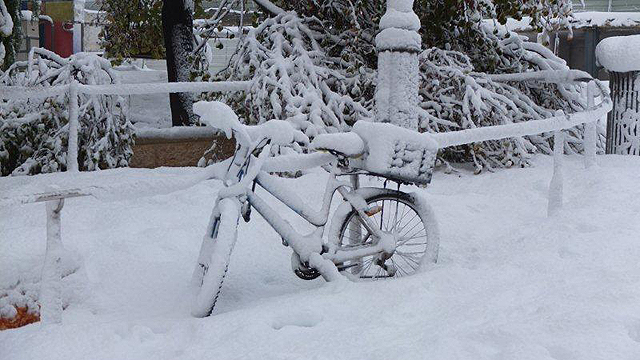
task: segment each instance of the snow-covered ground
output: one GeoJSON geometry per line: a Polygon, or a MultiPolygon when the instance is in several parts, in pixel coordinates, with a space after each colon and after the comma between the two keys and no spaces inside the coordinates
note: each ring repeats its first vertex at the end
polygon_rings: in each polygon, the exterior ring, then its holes
{"type": "MultiPolygon", "coordinates": [[[[0,333],[0,359],[444,359],[557,359],[640,359],[640,211],[640,157],[598,156],[599,167],[591,172],[584,170],[581,157],[565,158],[565,206],[558,218],[546,218],[547,191],[552,169],[552,158],[536,156],[533,168],[504,170],[475,176],[465,171],[454,175],[436,174],[431,187],[421,191],[438,213],[442,234],[439,264],[427,272],[412,277],[372,283],[328,284],[321,280],[301,281],[289,269],[289,250],[257,214],[250,224],[240,223],[239,239],[215,316],[203,319],[190,318],[187,287],[218,184],[212,180],[176,193],[135,200],[104,203],[91,198],[69,199],[63,211],[63,240],[67,248],[78,253],[83,259],[82,270],[68,284],[75,286],[61,324],[42,328],[38,323],[0,333]]],[[[0,287],[10,285],[18,275],[37,279],[44,256],[45,212],[43,203],[0,208],[0,287]]],[[[298,179],[283,180],[310,201],[319,201],[325,176],[318,171],[298,179]]],[[[289,212],[285,212],[295,226],[305,225],[289,212]]]]}
{"type": "MultiPolygon", "coordinates": [[[[144,95],[135,95],[129,96],[129,107],[131,121],[138,127],[144,127],[165,128],[171,126],[171,113],[168,94],[146,94],[144,95]]],[[[151,68],[144,70],[136,70],[116,71],[120,78],[121,83],[129,84],[146,83],[167,83],[167,74],[166,69],[155,69],[151,68]]]]}

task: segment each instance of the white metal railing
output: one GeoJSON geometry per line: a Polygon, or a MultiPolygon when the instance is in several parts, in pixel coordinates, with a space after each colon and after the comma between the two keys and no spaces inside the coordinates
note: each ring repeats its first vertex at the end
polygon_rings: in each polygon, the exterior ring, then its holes
{"type": "Polygon", "coordinates": [[[510,74],[495,76],[495,81],[527,81],[534,80],[559,84],[588,81],[587,86],[587,110],[571,114],[564,114],[560,110],[556,116],[542,120],[493,126],[436,134],[432,135],[438,143],[440,148],[451,146],[520,136],[533,135],[545,132],[554,132],[554,161],[553,174],[549,188],[548,216],[554,215],[562,208],[563,199],[562,155],[564,154],[564,146],[565,140],[563,130],[585,123],[584,136],[584,158],[585,168],[591,168],[595,163],[597,135],[597,121],[608,113],[612,108],[612,102],[607,94],[600,94],[601,102],[595,106],[595,102],[597,83],[589,75],[581,71],[574,71],[568,72],[561,72],[558,77],[553,77],[554,71],[541,72],[536,75],[524,74],[510,74]],[[549,77],[554,81],[546,81],[549,77]]]}
{"type": "MultiPolygon", "coordinates": [[[[554,117],[542,120],[478,128],[430,135],[443,147],[520,136],[532,135],[554,131],[554,169],[549,191],[548,215],[553,215],[561,208],[563,188],[562,173],[562,159],[564,144],[563,130],[585,123],[585,167],[592,167],[595,163],[597,131],[596,126],[597,120],[607,114],[613,108],[609,96],[602,96],[600,104],[594,105],[596,83],[588,74],[580,71],[545,71],[536,73],[497,75],[490,76],[493,81],[537,81],[561,84],[587,80],[587,111],[566,115],[560,112],[554,117]]],[[[67,167],[70,172],[78,172],[78,94],[103,95],[122,95],[185,92],[216,92],[247,91],[249,82],[195,82],[194,83],[83,85],[75,81],[70,84],[35,90],[31,88],[17,87],[0,87],[0,99],[42,98],[69,93],[69,133],[67,167]]],[[[60,217],[65,198],[90,195],[88,193],[74,190],[65,192],[36,194],[21,199],[19,203],[47,201],[47,249],[43,274],[41,305],[43,309],[41,315],[43,324],[61,321],[60,283],[61,275],[59,267],[62,245],[60,234],[60,217]]],[[[22,120],[14,119],[17,123],[22,120]]]]}
{"type": "MultiPolygon", "coordinates": [[[[159,93],[194,92],[221,92],[244,91],[248,88],[248,82],[181,82],[173,83],[88,85],[80,84],[75,80],[70,84],[37,89],[25,87],[0,87],[0,99],[10,100],[59,96],[68,93],[69,121],[68,129],[69,133],[67,155],[67,172],[78,172],[78,136],[79,126],[78,119],[79,113],[78,94],[97,95],[125,95],[159,93]]],[[[18,203],[24,203],[45,201],[47,218],[47,241],[40,293],[41,315],[41,324],[61,323],[62,317],[61,284],[62,272],[60,265],[64,251],[61,236],[61,212],[63,208],[65,198],[89,195],[91,193],[80,189],[34,194],[18,199],[18,203]]],[[[11,119],[12,122],[22,123],[28,119],[11,119]]],[[[192,179],[186,183],[193,183],[192,179]]],[[[10,204],[12,199],[7,199],[10,204]]]]}
{"type": "MultiPolygon", "coordinates": [[[[148,83],[137,84],[84,85],[74,81],[69,84],[37,89],[29,87],[14,86],[8,87],[0,87],[0,99],[13,100],[48,97],[69,94],[69,135],[67,157],[67,171],[78,171],[78,144],[77,140],[78,132],[78,94],[97,95],[134,95],[160,93],[199,92],[223,92],[244,91],[248,88],[249,82],[245,81],[203,82],[148,83]]],[[[20,122],[21,118],[13,121],[20,122]]]]}

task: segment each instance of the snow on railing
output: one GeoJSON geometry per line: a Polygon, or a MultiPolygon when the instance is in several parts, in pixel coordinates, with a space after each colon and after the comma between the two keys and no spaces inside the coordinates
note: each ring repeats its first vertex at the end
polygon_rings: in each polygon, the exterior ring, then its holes
{"type": "Polygon", "coordinates": [[[545,71],[517,74],[503,74],[490,76],[495,81],[528,81],[532,80],[559,84],[588,81],[587,88],[587,110],[571,114],[565,114],[561,111],[557,112],[556,116],[541,120],[477,128],[451,132],[432,134],[440,148],[492,140],[521,136],[533,135],[545,132],[554,132],[554,169],[549,188],[548,202],[548,216],[552,216],[558,212],[562,206],[563,198],[562,158],[565,138],[562,131],[578,125],[585,124],[584,135],[584,158],[585,168],[590,168],[595,164],[597,131],[596,122],[612,110],[612,103],[610,97],[606,94],[600,94],[602,100],[598,105],[594,105],[595,99],[596,80],[592,79],[588,74],[578,70],[568,71],[545,71]]]}
{"type": "MultiPolygon", "coordinates": [[[[0,87],[0,99],[9,100],[34,98],[38,99],[68,94],[69,120],[68,132],[67,172],[79,172],[78,151],[79,109],[78,94],[99,95],[126,95],[160,93],[195,92],[223,92],[244,91],[248,89],[248,82],[195,82],[191,83],[181,82],[173,83],[86,85],[74,81],[69,84],[36,89],[16,86],[6,87],[0,87]]],[[[62,258],[65,253],[61,237],[61,215],[65,198],[88,195],[81,190],[72,190],[31,196],[24,202],[39,201],[46,201],[47,227],[47,234],[45,258],[42,275],[42,280],[40,293],[41,315],[41,321],[42,325],[62,322],[62,303],[61,298],[62,282],[62,258]]],[[[23,118],[9,120],[19,124],[36,120],[31,115],[23,118]]]]}
{"type": "Polygon", "coordinates": [[[522,73],[500,74],[488,74],[488,78],[495,82],[518,81],[538,81],[548,83],[554,83],[559,84],[577,82],[587,82],[593,80],[590,74],[580,70],[544,70],[540,71],[522,73]]]}
{"type": "MultiPolygon", "coordinates": [[[[562,130],[585,123],[585,167],[589,168],[595,164],[596,144],[596,121],[611,110],[612,106],[610,98],[602,93],[600,104],[594,105],[595,81],[585,72],[573,71],[546,71],[517,74],[491,75],[492,81],[539,81],[559,84],[588,81],[587,90],[587,111],[566,115],[560,111],[556,116],[542,120],[486,127],[436,134],[430,134],[440,147],[444,147],[511,137],[531,135],[554,131],[554,171],[549,190],[549,202],[548,213],[550,217],[561,208],[563,187],[562,174],[562,160],[564,141],[562,130]]],[[[103,95],[125,95],[159,93],[192,92],[218,92],[247,91],[249,83],[244,81],[232,82],[212,82],[89,85],[74,83],[42,89],[18,87],[0,87],[0,99],[42,98],[69,93],[69,147],[67,156],[68,172],[78,172],[78,94],[103,95]]],[[[61,270],[59,265],[63,250],[60,233],[60,217],[65,198],[88,195],[79,191],[69,191],[66,195],[62,193],[52,196],[29,197],[47,203],[47,246],[41,294],[42,318],[43,324],[60,322],[62,309],[60,298],[61,282],[61,270]]],[[[24,118],[15,120],[21,122],[33,120],[24,118]]]]}

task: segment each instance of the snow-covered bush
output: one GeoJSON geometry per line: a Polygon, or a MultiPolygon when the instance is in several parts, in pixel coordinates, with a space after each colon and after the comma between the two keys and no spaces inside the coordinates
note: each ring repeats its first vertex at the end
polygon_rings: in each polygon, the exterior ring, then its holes
{"type": "Polygon", "coordinates": [[[314,136],[319,133],[345,131],[360,118],[371,116],[365,104],[353,99],[361,98],[363,82],[371,82],[373,74],[365,69],[351,73],[337,66],[335,60],[328,57],[326,49],[316,40],[316,34],[309,25],[293,12],[287,12],[267,19],[245,37],[238,51],[233,57],[229,68],[220,76],[235,80],[247,80],[251,82],[250,90],[244,94],[232,94],[224,96],[224,100],[235,108],[239,115],[252,124],[260,123],[273,119],[289,120],[309,136],[314,136]]]}
{"type": "MultiPolygon", "coordinates": [[[[420,57],[421,86],[420,91],[422,113],[421,130],[429,132],[442,132],[543,119],[553,116],[555,110],[560,109],[569,112],[584,110],[586,106],[586,98],[583,85],[561,85],[530,82],[523,83],[519,82],[509,83],[495,82],[485,73],[476,72],[469,57],[459,52],[431,48],[423,52],[420,57]]],[[[529,153],[540,152],[547,154],[552,153],[553,134],[549,133],[473,144],[442,149],[441,159],[453,162],[473,161],[478,171],[497,167],[526,166],[529,153]]],[[[523,40],[514,36],[504,43],[506,49],[511,42],[518,44],[514,48],[522,52],[521,56],[537,64],[540,70],[559,70],[566,69],[564,62],[556,57],[546,48],[538,44],[521,42],[523,40]]],[[[583,151],[582,138],[583,127],[579,126],[566,131],[565,153],[575,153],[583,151]]],[[[605,136],[601,134],[598,145],[602,150],[605,136]]]]}
{"type": "Polygon", "coordinates": [[[508,18],[521,19],[527,16],[530,20],[530,25],[541,34],[541,38],[547,46],[550,39],[550,33],[564,26],[570,26],[571,8],[571,0],[442,0],[438,1],[426,0],[414,0],[414,12],[419,16],[422,27],[420,33],[422,37],[424,48],[434,47],[462,52],[468,56],[477,71],[491,73],[516,72],[513,66],[518,67],[517,61],[505,54],[499,41],[503,36],[495,36],[494,31],[499,24],[505,24],[508,18]],[[484,27],[487,21],[494,23],[494,27],[484,27]]]}
{"type": "MultiPolygon", "coordinates": [[[[68,134],[68,94],[46,97],[21,100],[0,100],[0,168],[2,175],[31,174],[61,171],[66,169],[66,161],[68,134]]],[[[126,117],[126,103],[121,96],[103,96],[79,94],[79,107],[78,162],[81,170],[91,170],[127,166],[131,153],[133,128],[126,117]]],[[[8,70],[0,75],[0,86],[22,86],[36,89],[71,83],[74,79],[83,84],[109,84],[118,82],[108,60],[92,54],[80,53],[64,59],[45,49],[33,48],[29,54],[28,61],[14,63],[8,70]]]]}
{"type": "MultiPolygon", "coordinates": [[[[217,77],[224,80],[250,80],[252,89],[246,94],[223,95],[222,101],[227,102],[249,123],[259,123],[273,118],[293,121],[311,137],[317,133],[347,130],[356,120],[372,117],[377,63],[374,39],[386,2],[379,0],[365,2],[302,0],[297,2],[275,1],[284,11],[278,10],[246,36],[227,69],[217,77]]],[[[585,110],[584,84],[561,85],[536,82],[493,83],[486,74],[569,69],[564,61],[543,45],[526,41],[523,37],[482,21],[485,17],[496,17],[496,23],[502,23],[510,16],[531,16],[535,25],[542,31],[566,22],[568,14],[565,0],[540,0],[533,2],[510,0],[496,2],[449,0],[438,2],[424,0],[414,2],[415,12],[421,18],[423,49],[430,49],[421,56],[421,130],[430,132],[459,130],[468,128],[542,119],[551,116],[559,109],[568,113],[585,110]]],[[[525,138],[466,145],[443,150],[439,159],[447,161],[473,161],[479,170],[513,165],[526,166],[529,152],[552,153],[552,134],[542,134],[525,138]]],[[[566,151],[570,153],[582,151],[582,128],[578,127],[568,131],[566,151]]]]}
{"type": "Polygon", "coordinates": [[[20,1],[16,0],[0,0],[0,66],[4,69],[14,62],[16,50],[20,45],[21,37],[21,30],[20,1]]]}

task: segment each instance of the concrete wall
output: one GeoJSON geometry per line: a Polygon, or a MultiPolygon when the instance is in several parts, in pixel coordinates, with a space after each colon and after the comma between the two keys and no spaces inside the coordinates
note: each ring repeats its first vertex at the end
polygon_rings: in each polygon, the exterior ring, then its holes
{"type": "Polygon", "coordinates": [[[100,39],[99,35],[102,29],[101,25],[98,25],[99,21],[99,15],[97,11],[85,11],[85,22],[82,26],[82,51],[87,52],[103,52],[104,50],[100,44],[100,39]]]}
{"type": "Polygon", "coordinates": [[[39,26],[36,18],[36,21],[32,21],[22,20],[22,26],[23,38],[21,42],[20,47],[16,54],[16,60],[21,61],[27,61],[28,53],[32,47],[39,47],[39,26]]]}

